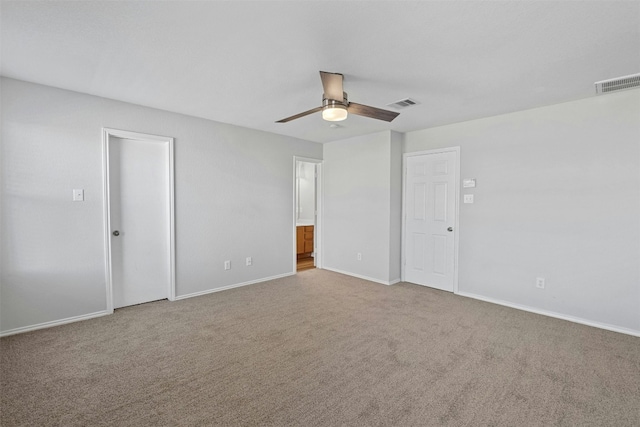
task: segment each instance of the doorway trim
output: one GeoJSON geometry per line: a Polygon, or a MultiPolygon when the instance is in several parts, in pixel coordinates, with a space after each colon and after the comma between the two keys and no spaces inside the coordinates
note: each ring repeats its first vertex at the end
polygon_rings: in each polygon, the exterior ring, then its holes
{"type": "Polygon", "coordinates": [[[316,268],[321,269],[322,265],[322,212],[323,208],[322,201],[322,167],[323,159],[310,158],[298,156],[293,156],[293,220],[292,259],[292,270],[293,274],[297,273],[296,239],[297,201],[298,196],[297,185],[297,162],[316,163],[316,178],[315,199],[316,207],[314,227],[314,260],[316,268]]]}
{"type": "Polygon", "coordinates": [[[409,157],[453,152],[456,154],[456,172],[454,177],[455,181],[455,218],[454,225],[456,232],[454,238],[454,268],[453,293],[458,295],[458,269],[459,237],[460,233],[459,226],[460,188],[460,146],[449,147],[406,153],[403,154],[403,159],[402,172],[403,176],[402,189],[402,223],[401,246],[401,280],[405,281],[406,253],[406,219],[407,209],[406,205],[407,177],[407,160],[409,157]]]}
{"type": "Polygon", "coordinates": [[[176,296],[175,271],[175,224],[174,217],[175,213],[174,190],[174,138],[109,128],[102,128],[103,165],[103,202],[104,212],[103,221],[105,244],[105,275],[106,291],[107,313],[113,313],[114,309],[113,298],[111,240],[110,198],[109,177],[109,142],[111,137],[167,144],[168,152],[168,160],[166,167],[168,181],[167,196],[167,208],[169,215],[169,227],[167,231],[169,244],[169,278],[168,301],[174,301],[176,296]]]}

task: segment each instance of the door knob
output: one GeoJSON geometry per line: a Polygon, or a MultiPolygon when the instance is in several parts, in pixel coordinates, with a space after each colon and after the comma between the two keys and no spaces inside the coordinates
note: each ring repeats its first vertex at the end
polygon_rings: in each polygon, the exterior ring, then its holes
{"type": "Polygon", "coordinates": [[[449,227],[448,226],[447,231],[452,232],[453,231],[453,227],[449,227]]]}
{"type": "Polygon", "coordinates": [[[113,236],[119,236],[119,234],[120,234],[118,230],[116,230],[112,232],[113,236]]]}

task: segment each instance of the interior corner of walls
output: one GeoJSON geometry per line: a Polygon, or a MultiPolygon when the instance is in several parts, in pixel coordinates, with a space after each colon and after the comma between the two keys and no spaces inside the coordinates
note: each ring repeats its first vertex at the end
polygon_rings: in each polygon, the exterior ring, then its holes
{"type": "Polygon", "coordinates": [[[397,143],[402,143],[404,138],[405,133],[397,131],[392,131],[394,130],[390,131],[390,137],[392,142],[397,143]]]}
{"type": "Polygon", "coordinates": [[[372,277],[352,272],[340,269],[324,266],[323,265],[323,269],[326,270],[345,275],[361,279],[375,283],[386,285],[391,285],[398,282],[392,282],[388,280],[379,279],[372,277]]]}

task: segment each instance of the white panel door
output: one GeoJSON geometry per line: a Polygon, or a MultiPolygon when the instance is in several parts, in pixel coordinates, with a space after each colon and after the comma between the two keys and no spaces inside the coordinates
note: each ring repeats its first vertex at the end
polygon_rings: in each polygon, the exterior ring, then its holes
{"type": "Polygon", "coordinates": [[[406,156],[405,207],[405,233],[404,240],[405,267],[404,281],[453,292],[454,288],[455,272],[455,246],[456,202],[455,198],[457,181],[456,151],[412,156],[406,156]]]}
{"type": "Polygon", "coordinates": [[[168,169],[169,149],[167,144],[151,141],[126,139],[109,136],[109,194],[111,254],[111,274],[114,308],[168,298],[170,286],[170,216],[168,194],[169,178],[168,169]]]}

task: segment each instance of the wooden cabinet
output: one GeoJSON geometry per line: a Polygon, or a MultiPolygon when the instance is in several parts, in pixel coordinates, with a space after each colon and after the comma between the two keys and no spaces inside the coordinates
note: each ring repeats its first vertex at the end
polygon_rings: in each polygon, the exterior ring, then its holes
{"type": "Polygon", "coordinates": [[[302,226],[297,226],[296,232],[297,252],[298,256],[304,252],[304,227],[302,226]]]}
{"type": "Polygon", "coordinates": [[[314,249],[314,226],[297,226],[296,234],[297,240],[297,252],[298,258],[310,256],[314,249]]]}

